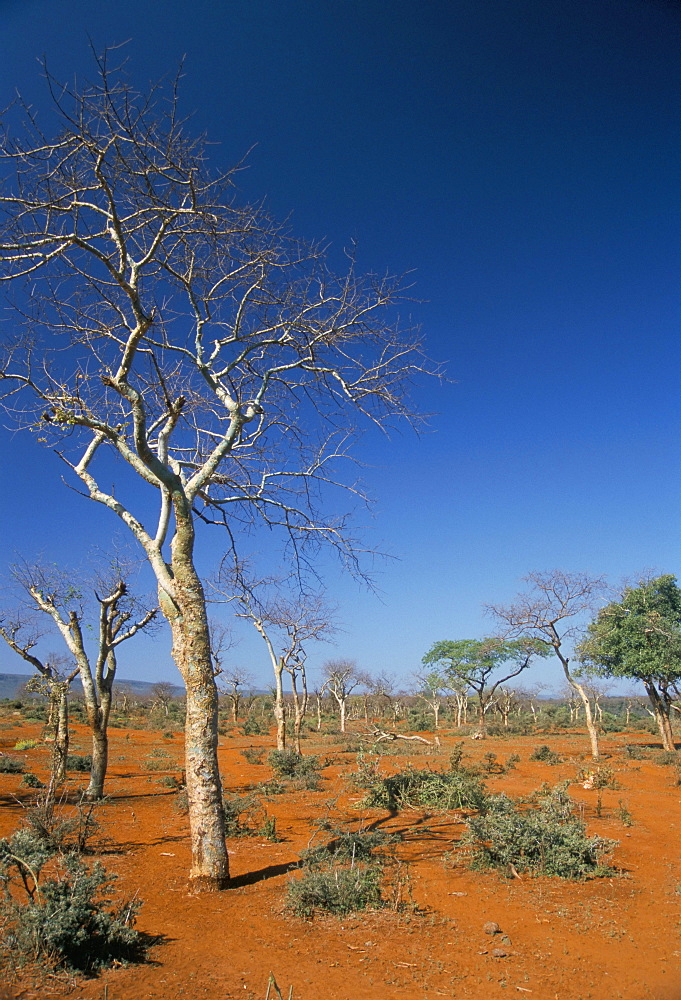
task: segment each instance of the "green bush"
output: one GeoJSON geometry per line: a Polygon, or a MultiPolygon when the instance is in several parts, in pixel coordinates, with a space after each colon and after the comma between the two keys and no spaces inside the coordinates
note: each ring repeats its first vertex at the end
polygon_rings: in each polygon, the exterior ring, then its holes
{"type": "Polygon", "coordinates": [[[111,900],[102,896],[113,884],[115,877],[107,874],[103,866],[97,863],[90,870],[73,854],[55,854],[48,844],[29,829],[21,829],[8,839],[0,840],[0,878],[4,887],[4,897],[0,905],[0,911],[4,927],[4,945],[17,958],[38,961],[56,967],[61,966],[76,971],[91,973],[115,963],[143,960],[146,949],[145,939],[133,927],[139,902],[127,903],[110,910],[111,900]],[[51,859],[55,860],[56,874],[48,880],[41,880],[42,868],[51,859]]]}
{"type": "Polygon", "coordinates": [[[66,763],[66,769],[69,771],[86,772],[90,771],[92,764],[92,759],[91,755],[82,755],[73,753],[75,754],[67,754],[66,763]]]}
{"type": "Polygon", "coordinates": [[[26,772],[22,778],[21,785],[26,787],[39,789],[45,787],[43,782],[34,774],[30,772],[26,772]]]}
{"type": "Polygon", "coordinates": [[[246,736],[255,735],[266,735],[268,731],[267,727],[260,722],[253,716],[248,716],[241,726],[241,733],[246,736]]]}
{"type": "Polygon", "coordinates": [[[559,755],[550,749],[548,745],[542,745],[534,749],[529,759],[533,761],[538,761],[550,765],[556,765],[560,763],[561,759],[559,755]]]}
{"type": "Polygon", "coordinates": [[[25,739],[16,741],[14,749],[21,751],[22,750],[26,750],[33,749],[40,746],[40,742],[36,740],[28,739],[25,739]]]}
{"type": "Polygon", "coordinates": [[[250,747],[252,748],[246,748],[240,752],[245,760],[250,763],[256,765],[262,764],[264,754],[264,750],[250,747]]]}
{"type": "Polygon", "coordinates": [[[504,870],[509,873],[556,876],[569,879],[575,879],[612,874],[614,870],[603,863],[603,856],[609,854],[616,843],[599,837],[587,837],[584,823],[572,814],[574,804],[567,794],[567,784],[561,784],[552,789],[544,786],[538,795],[538,807],[522,810],[504,795],[490,798],[485,813],[467,820],[468,832],[461,844],[471,852],[473,868],[491,867],[504,870]]]}
{"type": "Polygon", "coordinates": [[[361,804],[366,807],[379,807],[394,811],[410,807],[418,807],[445,811],[462,809],[475,810],[483,808],[487,797],[485,786],[478,776],[465,769],[440,772],[408,768],[404,771],[387,777],[358,777],[357,783],[368,790],[361,804]]]}
{"type": "Polygon", "coordinates": [[[373,858],[373,851],[377,848],[398,842],[402,838],[397,834],[391,834],[384,831],[361,828],[354,831],[344,830],[328,824],[321,824],[321,829],[325,829],[331,834],[332,838],[327,844],[304,851],[301,855],[301,861],[303,865],[314,867],[327,864],[331,861],[345,862],[371,862],[373,858]]]}
{"type": "Polygon", "coordinates": [[[301,877],[292,879],[288,885],[286,901],[289,909],[296,915],[309,918],[314,914],[315,910],[321,910],[335,914],[342,915],[371,908],[378,908],[383,905],[380,882],[381,874],[377,868],[357,866],[350,869],[339,868],[306,869],[301,877]]]}
{"type": "Polygon", "coordinates": [[[312,755],[304,756],[293,750],[273,750],[268,756],[268,762],[278,777],[283,778],[306,778],[317,773],[320,768],[319,757],[312,755]]]}
{"type": "Polygon", "coordinates": [[[6,755],[0,755],[0,773],[16,774],[23,773],[25,769],[24,763],[16,758],[6,755]]]}

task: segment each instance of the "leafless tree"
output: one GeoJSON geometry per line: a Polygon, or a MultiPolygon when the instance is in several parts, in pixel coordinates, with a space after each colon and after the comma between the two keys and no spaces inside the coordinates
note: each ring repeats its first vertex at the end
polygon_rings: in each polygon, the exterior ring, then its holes
{"type": "Polygon", "coordinates": [[[375,700],[375,708],[378,714],[385,715],[387,710],[391,707],[392,701],[396,688],[396,679],[387,672],[383,671],[377,675],[370,675],[370,690],[372,695],[375,700]]]}
{"type": "Polygon", "coordinates": [[[491,606],[487,609],[501,623],[505,635],[512,637],[528,636],[538,640],[554,652],[561,664],[567,681],[582,701],[593,758],[599,758],[598,728],[594,720],[588,691],[578,672],[570,668],[570,658],[567,653],[566,644],[573,643],[581,628],[585,614],[592,613],[605,587],[604,578],[556,570],[551,572],[529,574],[525,579],[530,585],[528,591],[520,595],[513,604],[505,606],[491,606]]]}
{"type": "Polygon", "coordinates": [[[176,687],[168,682],[163,681],[153,684],[149,692],[152,699],[152,712],[156,705],[160,705],[166,719],[169,715],[169,708],[170,704],[177,695],[176,687]]]}
{"type": "Polygon", "coordinates": [[[434,730],[439,729],[439,716],[443,701],[446,697],[449,686],[447,682],[438,671],[422,671],[415,674],[415,682],[414,692],[418,699],[422,701],[430,708],[434,718],[434,730]]]}
{"type": "Polygon", "coordinates": [[[495,706],[496,710],[501,717],[504,727],[508,729],[510,713],[521,703],[521,695],[517,690],[507,687],[500,687],[497,691],[495,706]]]}
{"type": "Polygon", "coordinates": [[[35,651],[42,634],[31,617],[18,613],[11,618],[7,617],[0,620],[0,635],[11,649],[34,668],[41,680],[37,685],[32,677],[25,685],[28,691],[44,694],[48,698],[49,711],[48,728],[53,728],[53,751],[50,782],[48,787],[46,799],[49,807],[53,804],[57,787],[64,782],[69,743],[68,708],[68,693],[71,684],[79,672],[79,668],[71,663],[65,667],[63,658],[51,655],[42,660],[35,651]]]}
{"type": "Polygon", "coordinates": [[[187,689],[186,768],[194,887],[212,890],[227,885],[229,875],[217,754],[217,701],[204,589],[195,561],[196,521],[224,526],[230,545],[256,524],[282,530],[301,569],[323,542],[331,544],[348,567],[359,572],[358,548],[346,510],[363,500],[362,487],[347,477],[347,462],[360,427],[368,421],[386,430],[395,419],[412,418],[408,399],[412,379],[428,369],[417,335],[394,319],[403,283],[391,277],[358,276],[351,260],[347,274],[338,279],[326,267],[325,248],[296,242],[260,208],[236,204],[232,171],[217,175],[208,169],[205,141],[192,137],[178,110],[177,94],[157,88],[140,96],[103,57],[96,82],[75,90],[47,78],[53,96],[54,132],[47,132],[26,108],[22,127],[4,134],[0,151],[5,174],[0,200],[0,271],[26,324],[11,341],[0,368],[6,412],[58,451],[88,498],[109,509],[134,535],[156,576],[162,610],[172,629],[173,655],[187,689]],[[135,492],[107,488],[106,453],[114,453],[131,478],[157,491],[157,518],[151,529],[147,494],[139,510],[132,505],[135,492]]]}
{"type": "Polygon", "coordinates": [[[286,745],[286,712],[283,685],[283,675],[288,672],[293,697],[295,749],[301,753],[300,734],[308,699],[306,668],[306,649],[310,642],[329,640],[335,631],[330,608],[321,596],[301,593],[287,595],[285,582],[273,580],[262,580],[255,584],[246,583],[243,572],[238,571],[230,586],[240,608],[236,615],[251,622],[266,644],[274,674],[274,713],[277,730],[277,750],[284,750],[286,745]],[[302,693],[298,692],[297,680],[301,681],[302,693]]]}
{"type": "Polygon", "coordinates": [[[337,703],[340,715],[340,727],[342,733],[346,732],[346,722],[348,698],[354,690],[365,683],[365,674],[359,671],[354,661],[340,659],[327,661],[322,669],[327,689],[337,703]]]}
{"type": "Polygon", "coordinates": [[[103,597],[95,592],[98,615],[98,627],[90,629],[96,637],[93,658],[88,652],[84,629],[85,607],[80,591],[65,574],[44,571],[41,567],[24,565],[15,575],[32,601],[34,609],[50,618],[56,627],[76,665],[82,687],[88,721],[92,734],[92,763],[90,781],[85,793],[87,798],[98,799],[103,796],[108,759],[108,723],[117,664],[116,655],[118,647],[146,628],[156,616],[158,608],[145,609],[131,596],[127,583],[119,578],[111,580],[103,597]]]}
{"type": "Polygon", "coordinates": [[[233,722],[238,722],[241,703],[244,691],[253,686],[253,674],[241,666],[231,665],[222,669],[219,676],[218,686],[228,697],[231,707],[233,722]]]}

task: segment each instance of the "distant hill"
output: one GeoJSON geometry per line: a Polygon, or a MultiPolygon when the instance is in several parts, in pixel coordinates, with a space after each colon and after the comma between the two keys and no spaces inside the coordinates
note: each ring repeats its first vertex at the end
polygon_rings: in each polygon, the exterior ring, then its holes
{"type": "MultiPolygon", "coordinates": [[[[27,674],[0,673],[0,700],[17,698],[17,693],[32,675],[27,674]]],[[[119,689],[127,689],[141,696],[148,695],[156,682],[148,682],[116,677],[115,686],[119,689]]],[[[184,688],[172,684],[174,697],[184,696],[184,688]]],[[[77,678],[72,685],[74,693],[78,693],[82,690],[80,682],[77,678]]]]}

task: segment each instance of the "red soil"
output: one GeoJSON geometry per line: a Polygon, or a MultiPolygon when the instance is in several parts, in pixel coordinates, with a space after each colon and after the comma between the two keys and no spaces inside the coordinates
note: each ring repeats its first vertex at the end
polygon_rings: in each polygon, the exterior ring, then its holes
{"type": "MultiPolygon", "coordinates": [[[[6,976],[6,997],[71,996],[91,1000],[226,1000],[264,998],[270,969],[286,998],[292,985],[294,1000],[416,1000],[439,996],[485,1000],[521,995],[533,1000],[675,1000],[681,999],[681,861],[678,848],[681,825],[681,788],[675,784],[675,768],[625,756],[623,745],[646,738],[618,735],[605,737],[603,749],[621,787],[603,790],[601,817],[596,816],[598,792],[573,784],[569,793],[582,803],[590,832],[620,841],[613,858],[623,875],[580,883],[544,878],[508,879],[494,872],[472,872],[460,862],[446,868],[442,859],[464,828],[450,817],[407,811],[394,817],[353,807],[360,795],[345,778],[355,767],[355,757],[328,739],[308,738],[304,749],[335,760],[323,770],[321,791],[295,791],[269,798],[265,803],[283,843],[243,837],[229,842],[233,888],[218,894],[193,895],[185,880],[190,864],[186,817],[177,810],[177,795],[158,783],[164,773],[180,774],[182,763],[181,735],[171,739],[154,732],[112,729],[108,802],[97,810],[101,827],[93,850],[119,878],[119,893],[143,899],[137,928],[164,939],[152,948],[148,964],[114,969],[94,979],[49,979],[38,988],[6,976]],[[284,911],[284,897],[291,866],[308,843],[314,822],[335,798],[335,815],[348,821],[386,819],[385,828],[402,831],[405,840],[393,851],[402,864],[391,866],[392,878],[417,905],[342,918],[317,917],[307,922],[284,911]],[[491,954],[499,941],[482,930],[487,921],[497,922],[510,940],[505,958],[491,954]],[[161,744],[170,756],[166,772],[146,769],[151,751],[161,744]],[[630,811],[634,824],[627,828],[617,814],[620,800],[630,811]]],[[[542,783],[574,778],[585,762],[586,737],[577,735],[486,740],[485,744],[465,742],[473,761],[492,750],[504,761],[513,752],[522,756],[516,771],[488,778],[489,787],[515,795],[527,795],[542,783]],[[534,746],[547,741],[565,760],[553,768],[528,759],[534,746]]],[[[228,793],[241,793],[272,775],[268,765],[247,764],[239,751],[250,746],[271,748],[271,737],[228,736],[221,738],[221,765],[228,793]]],[[[25,760],[27,769],[44,778],[47,750],[12,751],[17,740],[38,736],[36,727],[18,719],[0,724],[0,750],[25,760]]],[[[31,791],[20,787],[20,774],[0,776],[0,837],[16,829],[31,791]]],[[[441,750],[431,756],[401,754],[381,759],[384,772],[402,770],[410,759],[420,766],[444,766],[457,734],[444,733],[441,750]]],[[[87,732],[75,725],[73,741],[86,751],[87,732]]],[[[75,792],[85,776],[72,775],[68,786],[75,792]]]]}

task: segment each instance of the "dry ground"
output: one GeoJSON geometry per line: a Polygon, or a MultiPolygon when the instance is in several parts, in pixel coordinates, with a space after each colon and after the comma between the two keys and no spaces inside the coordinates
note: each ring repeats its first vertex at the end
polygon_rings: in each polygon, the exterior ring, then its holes
{"type": "MultiPolygon", "coordinates": [[[[120,893],[142,898],[138,929],[162,937],[145,965],[110,970],[96,979],[46,978],[40,986],[14,980],[6,969],[3,997],[66,996],[92,1000],[227,1000],[263,998],[271,969],[286,996],[292,985],[294,1000],[414,1000],[439,996],[480,1000],[525,996],[532,1000],[681,1000],[681,793],[673,767],[627,757],[623,747],[632,741],[654,749],[650,738],[620,734],[604,737],[603,747],[620,787],[602,791],[601,817],[596,816],[598,792],[573,784],[570,794],[583,804],[589,831],[620,841],[614,857],[621,876],[578,883],[557,879],[507,878],[493,872],[473,872],[458,860],[446,867],[442,860],[464,829],[449,816],[407,811],[392,817],[378,810],[357,810],[358,793],[347,779],[357,761],[340,743],[310,735],[304,750],[332,760],[323,770],[320,791],[294,791],[265,800],[282,842],[240,837],[229,842],[234,888],[217,895],[193,895],[186,889],[189,858],[186,817],[177,809],[177,795],[158,782],[165,775],[182,773],[182,739],[148,731],[112,729],[108,801],[97,809],[101,827],[93,850],[119,878],[120,893]],[[284,911],[285,887],[300,853],[309,843],[313,821],[330,809],[350,822],[385,820],[385,827],[403,832],[404,841],[395,848],[388,893],[403,906],[348,918],[316,917],[308,922],[284,911]],[[482,931],[485,922],[496,921],[511,941],[506,958],[493,957],[493,940],[482,931]],[[630,811],[633,822],[628,828],[619,816],[620,801],[630,811]],[[150,756],[161,745],[169,757],[150,756]]],[[[489,778],[489,787],[515,796],[528,794],[542,783],[574,778],[585,761],[586,741],[581,733],[562,736],[533,736],[465,743],[474,762],[491,750],[503,761],[514,752],[522,757],[515,771],[489,778]],[[534,747],[547,742],[564,760],[553,767],[528,760],[534,747]]],[[[272,748],[272,737],[222,736],[219,755],[228,793],[242,793],[272,775],[268,764],[248,764],[240,752],[247,747],[272,748]]],[[[12,717],[0,721],[0,750],[24,759],[28,770],[45,777],[48,750],[13,751],[17,740],[38,736],[38,726],[12,717]]],[[[22,806],[34,793],[20,786],[21,776],[0,774],[0,837],[8,834],[21,822],[22,806]]],[[[403,753],[381,757],[382,771],[402,770],[408,762],[443,767],[458,736],[445,730],[440,751],[427,755],[403,753]]],[[[87,731],[75,725],[73,741],[83,752],[88,750],[87,731]]],[[[75,793],[86,777],[72,773],[68,786],[75,793]]]]}

